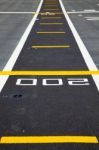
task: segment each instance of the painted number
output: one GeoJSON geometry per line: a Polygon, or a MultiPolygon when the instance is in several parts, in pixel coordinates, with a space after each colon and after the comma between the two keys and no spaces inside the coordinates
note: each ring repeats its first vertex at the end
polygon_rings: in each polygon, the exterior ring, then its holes
{"type": "Polygon", "coordinates": [[[89,82],[87,78],[69,78],[68,80],[68,84],[74,86],[72,85],[77,86],[81,86],[79,85],[84,86],[89,85],[89,82]]]}
{"type": "Polygon", "coordinates": [[[46,86],[56,86],[63,85],[63,83],[62,79],[54,79],[56,78],[52,79],[53,78],[49,79],[43,79],[43,85],[46,86]],[[48,82],[49,82],[49,83],[48,84],[48,82]]]}
{"type": "MultiPolygon", "coordinates": [[[[85,86],[90,85],[90,84],[87,78],[67,78],[68,85],[73,86],[85,86]]],[[[62,86],[64,84],[62,79],[60,78],[50,78],[46,79],[42,79],[42,85],[45,86],[62,86]]],[[[36,86],[37,84],[37,79],[31,78],[32,79],[28,78],[30,79],[26,78],[19,78],[21,79],[17,79],[16,85],[21,86],[36,86]]]]}
{"type": "Polygon", "coordinates": [[[21,79],[17,79],[16,85],[23,86],[33,86],[37,85],[37,79],[33,79],[23,78],[19,78],[21,79]]]}

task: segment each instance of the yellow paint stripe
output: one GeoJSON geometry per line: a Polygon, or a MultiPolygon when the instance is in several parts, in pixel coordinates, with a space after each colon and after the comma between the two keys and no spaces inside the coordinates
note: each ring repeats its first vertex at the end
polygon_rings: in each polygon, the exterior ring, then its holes
{"type": "Polygon", "coordinates": [[[80,75],[78,76],[83,75],[99,75],[99,70],[95,71],[0,71],[0,75],[39,75],[37,76],[41,75],[41,76],[45,75],[49,76],[54,75],[54,76],[59,75],[59,76],[66,75],[64,76],[68,75],[75,76],[76,75],[80,75]]]}
{"type": "Polygon", "coordinates": [[[37,34],[65,34],[67,32],[37,32],[37,34]]]}
{"type": "MultiPolygon", "coordinates": [[[[48,13],[49,12],[39,12],[41,13],[34,12],[30,12],[33,14],[39,14],[37,15],[41,14],[40,15],[48,13]]],[[[50,12],[50,16],[52,14],[56,15],[54,14],[64,14],[61,12],[50,12]]]]}
{"type": "Polygon", "coordinates": [[[44,11],[55,10],[60,10],[58,9],[43,9],[44,11]]]}
{"type": "Polygon", "coordinates": [[[32,46],[32,48],[69,48],[71,46],[67,45],[58,45],[60,46],[54,45],[49,46],[51,45],[46,46],[44,45],[42,46],[32,46]]]}
{"type": "Polygon", "coordinates": [[[52,4],[46,4],[45,7],[49,7],[56,6],[58,7],[58,5],[54,4],[50,5],[52,4]]]}
{"type": "Polygon", "coordinates": [[[35,143],[33,144],[38,143],[40,144],[45,143],[87,143],[87,144],[89,143],[98,144],[98,141],[96,137],[94,136],[4,136],[6,137],[1,137],[0,144],[14,144],[27,143],[31,144],[35,143]]]}
{"type": "Polygon", "coordinates": [[[43,17],[40,19],[61,19],[63,17],[43,17]]]}
{"type": "MultiPolygon", "coordinates": [[[[50,15],[52,14],[53,15],[63,15],[63,12],[50,12],[49,11],[50,15]]],[[[48,12],[42,12],[38,14],[44,15],[48,15],[48,12]]]]}
{"type": "Polygon", "coordinates": [[[58,4],[55,2],[45,2],[47,3],[43,3],[46,4],[58,4]]]}
{"type": "Polygon", "coordinates": [[[40,25],[62,25],[64,23],[40,23],[40,25]]]}

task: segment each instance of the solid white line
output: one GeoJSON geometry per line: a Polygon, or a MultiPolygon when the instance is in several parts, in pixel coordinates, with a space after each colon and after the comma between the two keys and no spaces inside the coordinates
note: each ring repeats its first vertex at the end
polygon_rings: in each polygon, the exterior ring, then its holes
{"type": "Polygon", "coordinates": [[[92,19],[90,18],[85,20],[94,21],[98,21],[99,19],[98,17],[98,19],[94,18],[92,19]]]}
{"type": "Polygon", "coordinates": [[[94,21],[98,21],[99,19],[99,17],[83,17],[87,19],[86,20],[94,21]]]}
{"type": "Polygon", "coordinates": [[[99,17],[83,17],[88,19],[89,18],[99,18],[99,17]]]}
{"type": "Polygon", "coordinates": [[[88,20],[88,18],[85,20],[94,21],[99,21],[99,18],[89,18],[88,20]]]}
{"type": "MultiPolygon", "coordinates": [[[[81,52],[87,66],[90,71],[93,70],[98,70],[89,53],[83,42],[80,37],[80,36],[74,26],[67,13],[62,2],[62,0],[59,0],[60,4],[66,19],[73,34],[76,41],[81,52]]],[[[94,81],[99,92],[99,75],[92,75],[94,81]]]]}
{"type": "Polygon", "coordinates": [[[32,14],[36,12],[34,12],[0,12],[0,14],[32,14]]]}
{"type": "Polygon", "coordinates": [[[87,12],[95,12],[97,10],[93,9],[88,9],[83,11],[87,12]]]}
{"type": "Polygon", "coordinates": [[[73,11],[69,12],[68,10],[67,14],[80,14],[78,13],[85,14],[90,14],[91,12],[91,14],[95,13],[99,13],[99,11],[79,11],[71,12],[73,11]]]}
{"type": "MultiPolygon", "coordinates": [[[[36,13],[31,21],[28,26],[20,40],[17,46],[14,51],[9,60],[5,66],[3,70],[4,71],[9,70],[7,71],[11,71],[20,53],[24,45],[26,40],[27,40],[29,34],[35,22],[37,17],[42,5],[43,1],[44,0],[41,0],[41,1],[37,9],[36,13]]],[[[0,92],[1,92],[5,84],[9,77],[10,76],[0,76],[0,92]]]]}

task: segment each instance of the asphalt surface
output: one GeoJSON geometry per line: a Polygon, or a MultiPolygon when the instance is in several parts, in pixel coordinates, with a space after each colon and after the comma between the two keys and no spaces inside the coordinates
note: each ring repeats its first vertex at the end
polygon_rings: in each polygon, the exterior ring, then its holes
{"type": "MultiPolygon", "coordinates": [[[[57,136],[61,135],[90,136],[96,136],[99,141],[99,93],[93,80],[91,76],[80,76],[80,79],[87,79],[87,82],[77,82],[78,76],[38,76],[13,76],[15,77],[10,76],[2,91],[0,95],[0,137],[9,136],[35,136],[50,135],[57,136]],[[37,79],[37,85],[33,86],[28,86],[28,84],[33,84],[27,79],[37,79]],[[55,86],[56,83],[57,85],[60,78],[64,85],[59,85],[55,86]],[[52,84],[49,86],[44,86],[44,79],[46,79],[46,84],[52,84]],[[75,79],[74,85],[70,85],[68,81],[73,81],[75,79]],[[20,84],[16,84],[20,78],[21,80],[20,84]]],[[[62,17],[58,19],[44,19],[45,16],[39,14],[37,19],[19,56],[14,66],[13,70],[84,70],[88,70],[87,66],[76,43],[72,33],[66,20],[63,14],[58,14],[53,17],[62,17]],[[45,32],[43,31],[52,32],[64,32],[64,34],[40,34],[36,32],[45,32]],[[49,27],[48,23],[61,23],[63,24],[50,25],[49,27]],[[49,48],[49,46],[54,46],[61,46],[58,48],[49,48]],[[39,46],[48,46],[46,49],[39,46]],[[68,47],[60,47],[63,45],[68,47]]],[[[44,149],[53,150],[67,150],[65,149],[73,150],[82,149],[89,150],[99,150],[99,144],[83,144],[79,143],[73,144],[63,143],[61,144],[14,144],[8,145],[6,144],[0,145],[0,149],[3,150],[19,149],[20,150],[46,150],[44,149]]],[[[84,32],[78,29],[78,27],[81,28],[82,23],[85,14],[82,16],[78,16],[74,14],[69,15],[73,21],[74,18],[74,24],[75,24],[82,38],[85,40],[89,47],[91,47],[89,38],[86,34],[84,37],[84,32]],[[78,21],[81,24],[77,25],[78,21]]],[[[56,4],[60,10],[54,10],[54,12],[63,12],[57,0],[56,4]]],[[[46,12],[45,8],[45,4],[42,5],[41,12],[46,12]]],[[[98,33],[95,31],[94,36],[98,38],[98,33]]],[[[85,24],[86,20],[84,20],[83,27],[88,26],[85,24]]],[[[17,35],[19,37],[24,29],[20,29],[21,33],[17,35]]],[[[16,45],[18,40],[15,39],[15,43],[16,45]]],[[[97,63],[98,60],[93,57],[97,63]]],[[[25,19],[29,15],[26,15],[24,19],[25,19]]],[[[17,18],[13,18],[15,22],[17,18]]],[[[19,17],[19,21],[23,21],[19,17]]],[[[27,25],[29,21],[26,19],[27,25]]],[[[70,5],[67,2],[67,7],[70,5]]],[[[70,6],[68,10],[70,12],[70,6]]],[[[51,17],[49,14],[47,17],[51,17]]],[[[87,29],[86,33],[89,33],[87,29]]],[[[90,27],[88,28],[90,32],[90,27]]],[[[98,57],[98,51],[97,54],[98,57]]]]}
{"type": "MultiPolygon", "coordinates": [[[[15,48],[20,40],[20,39],[28,25],[32,18],[33,18],[33,14],[0,14],[0,70],[2,70],[8,61],[15,48]]],[[[22,12],[33,11],[35,12],[37,8],[40,1],[41,0],[31,1],[33,0],[28,0],[28,2],[24,0],[17,0],[17,3],[16,0],[9,0],[11,1],[5,0],[1,0],[0,3],[0,12],[22,12]]]]}
{"type": "Polygon", "coordinates": [[[76,0],[75,1],[71,0],[70,1],[68,0],[63,0],[64,5],[68,13],[69,12],[79,12],[78,14],[73,14],[69,13],[69,15],[73,23],[81,37],[89,52],[97,67],[99,68],[99,43],[98,45],[99,39],[99,20],[87,20],[86,17],[99,17],[99,12],[93,13],[93,12],[94,11],[96,11],[94,10],[99,11],[99,1],[97,0],[83,0],[85,1],[79,0],[80,1],[76,0]],[[88,10],[90,11],[89,13],[83,11],[85,11],[88,10]],[[85,13],[82,13],[78,11],[82,11],[85,13]],[[90,13],[90,12],[92,12],[92,13],[90,13]]]}

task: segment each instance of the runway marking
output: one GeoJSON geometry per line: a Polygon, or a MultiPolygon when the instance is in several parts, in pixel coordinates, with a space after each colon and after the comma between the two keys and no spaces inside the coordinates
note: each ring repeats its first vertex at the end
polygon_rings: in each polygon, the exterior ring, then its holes
{"type": "Polygon", "coordinates": [[[87,20],[92,21],[98,21],[99,19],[99,17],[83,17],[87,20]]]}
{"type": "Polygon", "coordinates": [[[44,11],[55,10],[60,10],[58,9],[43,9],[44,11]]]}
{"type": "Polygon", "coordinates": [[[79,11],[71,12],[67,11],[67,14],[80,14],[78,13],[84,14],[88,14],[99,13],[99,11],[89,11],[91,12],[87,11],[79,11]]]}
{"type": "Polygon", "coordinates": [[[63,17],[43,17],[40,19],[61,19],[63,17]]]}
{"type": "MultiPolygon", "coordinates": [[[[4,68],[3,71],[7,70],[11,71],[14,65],[17,60],[17,59],[20,54],[20,52],[21,52],[24,45],[26,41],[31,30],[32,29],[35,22],[38,14],[40,10],[43,3],[43,0],[41,0],[38,7],[36,12],[34,16],[33,17],[33,18],[26,29],[19,42],[11,56],[4,68]]],[[[8,79],[9,76],[0,76],[0,92],[1,92],[5,84],[8,79]]]]}
{"type": "Polygon", "coordinates": [[[88,143],[93,144],[98,144],[98,140],[97,140],[96,136],[3,136],[5,137],[1,137],[0,142],[0,144],[21,144],[19,143],[26,144],[24,143],[29,144],[27,143],[31,144],[29,143],[34,144],[32,143],[36,144],[36,143],[40,144],[47,143],[47,144],[52,143],[85,143],[90,144],[88,143]]]}
{"type": "MultiPolygon", "coordinates": [[[[33,12],[0,12],[0,14],[35,14],[33,15],[38,14],[47,13],[45,12],[39,12],[41,13],[33,12]]],[[[79,13],[83,14],[92,13],[90,14],[95,13],[99,13],[99,11],[93,11],[95,12],[91,11],[93,12],[89,11],[91,12],[87,11],[89,12],[83,11],[76,11],[74,12],[70,11],[72,12],[67,11],[67,14],[79,14],[79,13]]],[[[52,13],[59,14],[64,14],[62,12],[58,13],[59,12],[54,12],[52,13]]]]}
{"type": "Polygon", "coordinates": [[[80,76],[85,75],[99,75],[99,70],[97,71],[81,71],[83,70],[79,71],[62,71],[56,70],[58,71],[0,71],[0,75],[5,76],[6,75],[10,75],[8,76],[13,75],[46,75],[50,76],[51,75],[56,75],[54,76],[59,75],[63,76],[66,75],[70,75],[75,76],[80,75],[78,76],[82,75],[80,76]]]}
{"type": "Polygon", "coordinates": [[[49,3],[45,3],[45,5],[56,5],[58,3],[51,3],[47,2],[49,3]]]}
{"type": "MultiPolygon", "coordinates": [[[[37,14],[36,15],[44,13],[49,13],[47,12],[39,12],[41,13],[37,12],[0,12],[0,14],[35,14],[33,15],[37,14]]],[[[59,12],[48,12],[50,13],[54,14],[52,13],[57,14],[64,14],[61,12],[57,13],[59,12]]]]}
{"type": "Polygon", "coordinates": [[[0,12],[0,14],[36,14],[38,12],[0,12]]]}
{"type": "Polygon", "coordinates": [[[62,25],[64,23],[40,23],[40,25],[62,25]]]}
{"type": "Polygon", "coordinates": [[[54,32],[50,31],[52,32],[37,32],[37,34],[65,34],[67,32],[54,32]]]}
{"type": "Polygon", "coordinates": [[[57,7],[59,6],[55,4],[51,5],[47,5],[47,4],[43,6],[48,7],[57,6],[57,7]]]}
{"type": "MultiPolygon", "coordinates": [[[[52,14],[57,15],[61,15],[62,14],[63,16],[63,12],[49,12],[49,15],[50,14],[54,15],[52,14]]],[[[43,14],[43,13],[47,14],[48,12],[42,12],[39,14],[43,14]]]]}
{"type": "Polygon", "coordinates": [[[32,48],[69,48],[71,46],[67,45],[46,45],[48,46],[42,45],[38,45],[40,46],[32,46],[32,48]]]}
{"type": "Polygon", "coordinates": [[[87,12],[95,12],[97,10],[93,9],[88,9],[83,11],[87,12]]]}
{"type": "MultiPolygon", "coordinates": [[[[71,30],[76,41],[80,51],[82,55],[87,66],[90,71],[93,70],[99,71],[98,70],[98,69],[95,64],[90,55],[81,38],[80,37],[80,36],[74,26],[70,18],[67,13],[61,0],[59,0],[62,10],[68,23],[71,30]]],[[[99,92],[99,75],[95,76],[96,75],[92,75],[92,77],[95,83],[98,90],[99,92]]]]}

